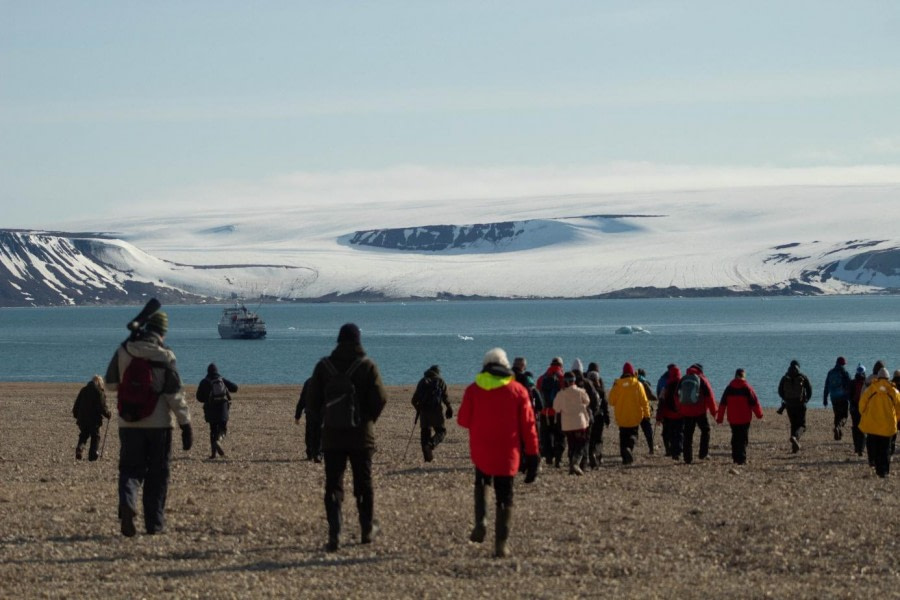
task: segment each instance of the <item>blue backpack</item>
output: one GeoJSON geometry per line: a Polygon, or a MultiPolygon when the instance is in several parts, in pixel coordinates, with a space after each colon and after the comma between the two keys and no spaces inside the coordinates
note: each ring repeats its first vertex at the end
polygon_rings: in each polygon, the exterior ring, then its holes
{"type": "Polygon", "coordinates": [[[838,399],[839,400],[844,399],[847,395],[847,389],[844,384],[844,379],[843,374],[839,369],[835,368],[829,372],[826,381],[826,386],[829,394],[832,400],[838,399]]]}

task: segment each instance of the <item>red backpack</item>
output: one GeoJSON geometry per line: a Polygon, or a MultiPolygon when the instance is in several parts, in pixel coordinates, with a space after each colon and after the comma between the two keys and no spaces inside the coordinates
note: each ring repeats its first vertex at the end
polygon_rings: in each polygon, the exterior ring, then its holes
{"type": "Polygon", "coordinates": [[[146,359],[132,356],[132,359],[122,375],[117,392],[117,406],[120,417],[127,422],[133,422],[141,420],[149,416],[154,411],[159,397],[157,392],[153,390],[152,362],[146,359]]]}

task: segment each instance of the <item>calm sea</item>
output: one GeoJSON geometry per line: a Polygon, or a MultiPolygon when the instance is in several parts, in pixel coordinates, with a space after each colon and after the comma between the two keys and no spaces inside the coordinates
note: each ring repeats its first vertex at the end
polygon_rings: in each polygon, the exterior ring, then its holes
{"type": "MultiPolygon", "coordinates": [[[[216,362],[224,375],[238,383],[302,384],[318,358],[331,352],[340,325],[351,320],[361,326],[365,350],[378,362],[387,385],[414,384],[429,365],[439,364],[448,383],[469,383],[479,368],[484,351],[495,346],[505,347],[510,356],[524,355],[535,375],[544,370],[553,356],[562,356],[568,369],[574,358],[599,362],[604,379],[610,383],[626,360],[646,369],[653,382],[671,361],[682,367],[701,362],[718,396],[737,368],[743,366],[765,405],[775,405],[777,383],[793,357],[812,380],[817,405],[825,377],[838,355],[846,356],[851,373],[859,361],[870,370],[877,358],[885,361],[891,370],[900,366],[900,297],[894,296],[846,297],[529,301],[487,301],[331,304],[271,304],[257,307],[269,326],[266,340],[220,340],[216,328],[223,306],[167,306],[171,330],[166,340],[178,356],[179,369],[185,381],[196,383],[204,376],[208,362],[216,362]],[[650,333],[616,334],[622,326],[640,326],[650,333]]],[[[126,337],[125,323],[138,311],[132,307],[70,307],[58,308],[0,309],[0,381],[82,382],[95,373],[103,374],[116,345],[126,337]]]]}

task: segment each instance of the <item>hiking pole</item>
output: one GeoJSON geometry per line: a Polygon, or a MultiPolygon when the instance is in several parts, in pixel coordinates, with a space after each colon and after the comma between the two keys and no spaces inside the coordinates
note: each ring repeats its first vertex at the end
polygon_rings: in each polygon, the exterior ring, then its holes
{"type": "Polygon", "coordinates": [[[419,413],[417,410],[413,424],[407,444],[404,451],[403,457],[401,462],[405,462],[405,459],[408,452],[408,449],[413,438],[415,429],[419,417],[419,413]]]}
{"type": "Polygon", "coordinates": [[[104,454],[105,449],[105,445],[108,433],[109,426],[111,419],[108,419],[107,422],[101,447],[100,452],[97,458],[101,458],[104,454]]]}

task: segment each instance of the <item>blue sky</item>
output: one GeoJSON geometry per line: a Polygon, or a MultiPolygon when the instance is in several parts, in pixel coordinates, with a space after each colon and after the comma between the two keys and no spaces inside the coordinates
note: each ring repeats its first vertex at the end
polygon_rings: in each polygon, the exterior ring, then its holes
{"type": "MultiPolygon", "coordinates": [[[[676,167],[705,175],[737,169],[781,171],[852,173],[859,168],[900,163],[900,3],[887,0],[827,1],[469,1],[173,2],[0,0],[0,227],[43,227],[177,201],[209,206],[234,189],[262,190],[290,203],[297,180],[341,187],[349,180],[372,187],[386,180],[436,202],[442,191],[424,187],[478,173],[487,197],[492,183],[526,171],[532,181],[549,172],[605,173],[639,163],[641,178],[676,167]]],[[[603,192],[603,180],[588,178],[583,191],[603,192]]]]}

